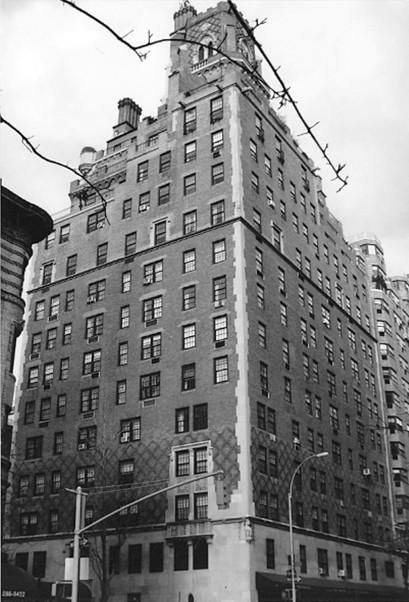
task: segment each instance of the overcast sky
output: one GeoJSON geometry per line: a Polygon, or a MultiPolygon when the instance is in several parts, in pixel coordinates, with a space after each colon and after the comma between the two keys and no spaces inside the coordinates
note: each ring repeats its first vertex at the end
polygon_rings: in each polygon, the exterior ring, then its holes
{"type": "MultiPolygon", "coordinates": [[[[349,184],[338,194],[339,182],[331,182],[333,174],[305,135],[298,138],[302,147],[320,168],[330,211],[343,222],[346,237],[365,231],[374,232],[383,244],[389,276],[409,272],[409,76],[409,1],[402,0],[237,0],[237,6],[250,22],[267,18],[267,24],[256,29],[257,36],[275,66],[281,66],[280,73],[309,124],[320,123],[314,130],[322,145],[329,144],[328,152],[335,165],[346,163],[343,174],[349,176],[349,184]]],[[[144,63],[99,26],[59,0],[1,0],[1,109],[4,116],[28,136],[41,153],[77,168],[81,147],[88,145],[103,149],[117,120],[117,101],[129,95],[143,108],[143,116],[154,115],[165,94],[168,44],[154,47],[144,63]]],[[[74,177],[63,169],[46,164],[26,150],[17,136],[1,125],[1,172],[4,185],[26,199],[54,213],[69,206],[69,183],[74,177]]],[[[77,4],[104,20],[132,43],[146,41],[149,29],[155,38],[166,37],[173,29],[173,14],[178,8],[179,0],[76,0],[77,4]]],[[[295,136],[305,131],[289,106],[281,111],[295,136]]],[[[191,0],[199,13],[216,4],[216,0],[191,0]]],[[[263,73],[270,85],[278,87],[273,74],[264,64],[263,73]]]]}

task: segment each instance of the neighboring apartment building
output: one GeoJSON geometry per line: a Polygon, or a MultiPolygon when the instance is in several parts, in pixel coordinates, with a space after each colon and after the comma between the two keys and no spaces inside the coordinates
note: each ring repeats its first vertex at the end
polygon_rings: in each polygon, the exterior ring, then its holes
{"type": "Polygon", "coordinates": [[[44,210],[26,201],[5,187],[1,186],[1,364],[2,368],[1,377],[2,388],[1,393],[1,505],[3,518],[7,490],[9,486],[10,452],[12,439],[12,428],[9,422],[9,416],[12,408],[15,384],[15,377],[13,373],[17,339],[24,327],[23,317],[25,304],[22,298],[22,290],[26,267],[32,254],[32,246],[45,238],[52,230],[53,226],[51,217],[44,210]]]}
{"type": "Polygon", "coordinates": [[[395,502],[395,522],[406,532],[409,524],[409,482],[408,478],[409,428],[409,276],[387,277],[383,250],[380,242],[373,234],[365,233],[353,238],[352,243],[366,265],[372,284],[371,288],[378,339],[378,350],[382,373],[385,402],[387,409],[387,423],[381,422],[379,427],[388,431],[392,461],[393,481],[393,490],[395,502]]]}
{"type": "MultiPolygon", "coordinates": [[[[295,554],[301,599],[376,600],[404,599],[401,560],[385,549],[393,538],[391,476],[386,432],[377,425],[386,420],[380,394],[375,335],[366,272],[343,237],[341,224],[330,214],[314,167],[270,105],[268,88],[261,77],[252,42],[225,1],[199,15],[188,3],[176,13],[167,103],[159,108],[157,117],[140,120],[141,109],[129,98],[119,102],[119,119],[105,152],[84,148],[80,167],[105,199],[81,180],[71,184],[71,209],[58,219],[36,262],[28,319],[29,337],[19,410],[17,458],[8,549],[18,562],[48,581],[64,580],[64,560],[69,554],[74,518],[74,496],[64,489],[81,485],[88,494],[84,520],[91,522],[116,507],[177,482],[181,487],[146,502],[112,520],[101,534],[108,537],[107,565],[111,599],[137,602],[179,600],[280,601],[289,585],[289,518],[287,498],[292,473],[306,457],[328,450],[328,458],[309,460],[295,481],[293,500],[295,554]],[[223,482],[211,477],[185,486],[183,480],[221,469],[226,473],[223,482]]],[[[101,584],[94,573],[87,583],[93,596],[99,597],[101,584]]],[[[102,540],[87,534],[94,552],[102,540]]]]}

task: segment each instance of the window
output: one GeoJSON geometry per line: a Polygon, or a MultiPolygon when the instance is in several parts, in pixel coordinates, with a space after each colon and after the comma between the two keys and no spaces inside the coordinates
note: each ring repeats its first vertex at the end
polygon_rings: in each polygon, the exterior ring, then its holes
{"type": "Polygon", "coordinates": [[[91,487],[95,485],[95,466],[86,466],[82,467],[77,467],[77,486],[87,487],[91,487]]]}
{"type": "Polygon", "coordinates": [[[90,338],[95,337],[102,335],[103,331],[104,314],[99,314],[86,318],[85,339],[89,340],[90,338]]]}
{"type": "Polygon", "coordinates": [[[26,402],[25,406],[24,419],[24,424],[30,424],[34,423],[35,415],[35,401],[28,401],[30,402],[26,402]]]}
{"type": "Polygon", "coordinates": [[[45,249],[50,249],[54,246],[56,234],[55,230],[54,230],[46,237],[45,242],[45,249]]]}
{"type": "Polygon", "coordinates": [[[142,544],[130,544],[128,547],[128,574],[132,574],[141,573],[142,569],[142,544]]]}
{"type": "Polygon", "coordinates": [[[360,580],[365,581],[366,581],[366,562],[365,557],[361,556],[358,556],[359,566],[359,570],[360,580]]]}
{"type": "Polygon", "coordinates": [[[226,248],[225,239],[214,242],[213,241],[212,250],[213,262],[214,264],[219,263],[225,261],[226,257],[226,248]]]}
{"type": "Polygon", "coordinates": [[[259,308],[264,310],[265,308],[265,294],[264,287],[261,285],[257,283],[256,285],[257,303],[257,304],[259,308]]]}
{"type": "Polygon", "coordinates": [[[50,302],[49,317],[54,319],[58,318],[60,305],[60,299],[59,294],[55,296],[51,297],[50,302]]]}
{"type": "Polygon", "coordinates": [[[129,327],[130,321],[130,307],[131,306],[127,305],[120,308],[120,327],[121,329],[129,327]]]}
{"type": "Polygon", "coordinates": [[[145,212],[149,210],[150,208],[150,192],[148,191],[143,193],[139,195],[139,205],[138,209],[139,213],[145,212]]]}
{"type": "Polygon", "coordinates": [[[249,147],[250,151],[250,155],[252,159],[256,162],[258,162],[258,154],[257,145],[251,138],[250,140],[249,147]]]}
{"type": "Polygon", "coordinates": [[[33,492],[34,496],[39,496],[44,495],[45,489],[45,477],[44,473],[38,473],[34,475],[34,490],[33,492]]]}
{"type": "Polygon", "coordinates": [[[137,169],[137,182],[141,182],[147,180],[148,178],[148,161],[144,161],[144,162],[139,163],[137,169]]]}
{"type": "Polygon", "coordinates": [[[196,130],[197,124],[197,122],[196,107],[191,107],[193,108],[187,109],[184,113],[184,133],[185,135],[196,130]]]}
{"type": "Polygon", "coordinates": [[[288,403],[292,403],[292,385],[291,381],[288,377],[284,377],[284,400],[288,403]]]}
{"type": "Polygon", "coordinates": [[[260,249],[256,248],[255,251],[255,255],[256,273],[261,277],[263,277],[263,253],[260,249]]]}
{"type": "Polygon", "coordinates": [[[182,391],[185,391],[195,389],[196,385],[196,367],[195,363],[190,363],[192,364],[187,364],[182,366],[182,391]]]}
{"type": "Polygon", "coordinates": [[[53,262],[49,262],[43,265],[42,281],[41,282],[42,285],[46,285],[50,284],[52,280],[53,262]]]}
{"type": "Polygon", "coordinates": [[[225,207],[224,200],[222,200],[215,203],[211,204],[211,225],[216,225],[224,222],[225,220],[225,207]]]}
{"type": "Polygon", "coordinates": [[[211,185],[215,185],[224,181],[224,163],[221,163],[211,166],[211,185]]]}
{"type": "Polygon", "coordinates": [[[328,576],[329,572],[328,565],[328,551],[325,549],[317,548],[317,555],[319,574],[321,575],[328,576]]]}
{"type": "Polygon", "coordinates": [[[88,216],[87,223],[87,233],[89,233],[96,230],[100,228],[103,228],[105,224],[105,210],[101,210],[88,216]]]}
{"type": "Polygon", "coordinates": [[[57,470],[58,471],[52,471],[51,476],[51,493],[53,494],[58,493],[61,489],[61,471],[57,470]]]}
{"type": "Polygon", "coordinates": [[[251,180],[251,186],[253,191],[257,194],[259,194],[259,179],[258,175],[253,172],[252,171],[251,180]]]}
{"type": "Polygon", "coordinates": [[[37,512],[27,512],[20,514],[20,535],[33,535],[37,533],[38,521],[38,516],[37,512]]]}
{"type": "Polygon", "coordinates": [[[45,551],[38,551],[33,553],[33,560],[32,573],[33,577],[40,579],[45,577],[46,564],[46,560],[47,552],[45,551]]]}
{"type": "Polygon", "coordinates": [[[57,401],[57,408],[56,415],[57,417],[61,417],[65,416],[66,408],[66,394],[62,394],[58,396],[57,401]]]}
{"type": "Polygon", "coordinates": [[[278,271],[278,286],[280,294],[281,294],[286,297],[286,276],[285,271],[281,268],[279,266],[278,271]]]}
{"type": "Polygon", "coordinates": [[[171,151],[166,151],[160,155],[159,162],[159,172],[162,173],[169,171],[171,163],[171,151]]]}
{"type": "Polygon", "coordinates": [[[258,210],[254,209],[253,210],[253,224],[256,230],[260,235],[262,231],[262,221],[261,214],[258,210]]]}
{"type": "Polygon", "coordinates": [[[101,367],[101,350],[97,350],[93,351],[84,353],[83,358],[83,375],[95,373],[100,371],[101,367]]]}
{"type": "Polygon", "coordinates": [[[51,416],[51,398],[45,398],[41,400],[40,405],[40,416],[39,418],[40,422],[49,420],[51,416]]]}
{"type": "Polygon", "coordinates": [[[393,578],[395,577],[395,573],[394,562],[392,561],[385,561],[385,574],[387,578],[393,578]]]}
{"type": "Polygon", "coordinates": [[[43,373],[43,386],[47,388],[52,384],[54,376],[54,365],[53,361],[48,363],[44,364],[43,373]]]}
{"type": "Polygon", "coordinates": [[[64,324],[63,329],[62,345],[67,345],[71,343],[72,341],[72,325],[73,324],[69,323],[68,324],[64,324]]]}
{"type": "Polygon", "coordinates": [[[268,392],[268,384],[269,386],[268,377],[268,367],[265,363],[261,362],[260,361],[259,371],[260,381],[260,385],[262,389],[262,391],[268,392]]]}
{"type": "Polygon", "coordinates": [[[158,188],[158,205],[160,206],[165,204],[169,202],[170,200],[170,184],[168,183],[158,188]]]}
{"type": "Polygon", "coordinates": [[[219,384],[228,381],[228,360],[227,356],[222,356],[224,357],[219,357],[214,359],[214,383],[219,384]]]}
{"type": "Polygon", "coordinates": [[[176,540],[173,546],[174,548],[174,571],[188,570],[189,566],[189,547],[187,542],[182,540],[176,540]]]}
{"type": "Polygon", "coordinates": [[[144,400],[160,396],[160,372],[156,372],[146,375],[142,375],[140,378],[140,399],[144,400]]]}
{"type": "Polygon", "coordinates": [[[259,346],[265,349],[267,345],[266,342],[266,327],[264,323],[258,322],[258,340],[259,346]]]}
{"type": "Polygon", "coordinates": [[[46,301],[43,300],[36,302],[35,307],[34,317],[35,321],[36,321],[44,319],[45,315],[45,302],[46,301]]]}
{"type": "Polygon", "coordinates": [[[373,581],[377,581],[378,580],[377,567],[377,560],[373,558],[370,559],[371,578],[373,581]]]}
{"type": "Polygon", "coordinates": [[[49,329],[47,332],[46,345],[46,349],[48,350],[53,349],[56,347],[57,333],[57,328],[52,328],[54,329],[49,329]]]}
{"type": "Polygon", "coordinates": [[[191,285],[182,289],[182,308],[184,311],[195,308],[196,306],[196,287],[195,285],[191,285]]]}
{"type": "Polygon", "coordinates": [[[75,275],[77,266],[77,254],[72,255],[67,257],[66,266],[66,277],[70,276],[75,275]]]}
{"type": "Polygon", "coordinates": [[[180,521],[189,520],[189,509],[190,511],[189,505],[190,501],[189,499],[189,495],[177,495],[175,498],[175,520],[180,521]]]}
{"type": "Polygon", "coordinates": [[[163,260],[161,260],[148,264],[144,265],[144,275],[143,284],[150,284],[162,281],[163,277],[163,260]]]}
{"type": "Polygon", "coordinates": [[[187,407],[176,409],[175,414],[175,433],[184,433],[189,431],[189,408],[187,407]]]}
{"type": "Polygon", "coordinates": [[[162,296],[157,296],[143,301],[142,312],[142,319],[145,323],[162,318],[163,305],[162,296]]]}
{"type": "Polygon", "coordinates": [[[83,413],[97,410],[99,402],[99,387],[94,387],[90,388],[81,390],[80,405],[80,412],[83,413]]]}
{"type": "Polygon", "coordinates": [[[125,380],[121,380],[116,382],[116,405],[122,405],[126,403],[127,389],[127,381],[125,380]]]}
{"type": "Polygon", "coordinates": [[[196,232],[197,228],[197,211],[195,210],[184,214],[183,217],[183,234],[185,235],[196,232]]]}
{"type": "Polygon", "coordinates": [[[194,173],[184,177],[184,196],[194,193],[196,190],[196,174],[194,173]]]}
{"type": "MultiPolygon", "coordinates": [[[[197,152],[197,146],[196,141],[193,141],[186,144],[185,143],[184,150],[184,162],[187,163],[192,162],[192,161],[196,160],[197,152]]],[[[213,136],[212,139],[213,141],[213,136]]]]}
{"type": "Polygon", "coordinates": [[[185,251],[183,254],[183,273],[188,273],[196,270],[196,253],[195,249],[191,249],[193,250],[185,251]]]}
{"type": "Polygon", "coordinates": [[[211,151],[214,155],[215,153],[220,154],[220,152],[223,148],[224,143],[223,134],[223,130],[218,131],[211,134],[211,151]]]}
{"type": "Polygon", "coordinates": [[[182,327],[182,349],[188,349],[196,347],[196,324],[189,324],[182,327]]]}
{"type": "Polygon", "coordinates": [[[88,288],[88,292],[87,303],[91,303],[103,300],[105,297],[105,290],[106,284],[105,279],[97,282],[89,284],[88,288]]]}
{"type": "Polygon", "coordinates": [[[131,278],[132,276],[131,271],[127,271],[122,273],[121,288],[121,293],[130,292],[131,288],[131,278]]]}
{"type": "Polygon", "coordinates": [[[120,443],[126,443],[135,441],[139,441],[141,438],[141,420],[139,416],[135,418],[121,420],[120,425],[120,443]]]}
{"type": "Polygon", "coordinates": [[[210,123],[214,123],[222,119],[223,117],[223,99],[222,95],[210,100],[210,123]]]}
{"type": "Polygon", "coordinates": [[[219,316],[213,319],[213,328],[214,340],[216,343],[220,341],[225,341],[228,335],[227,330],[227,316],[225,315],[223,316],[219,316]]]}
{"type": "Polygon", "coordinates": [[[162,244],[167,241],[166,240],[166,234],[167,236],[166,227],[166,220],[164,220],[159,222],[155,223],[154,228],[154,244],[157,245],[162,244]]]}
{"type": "Polygon", "coordinates": [[[127,219],[131,217],[132,215],[132,199],[127,199],[123,201],[122,210],[122,219],[127,219]]]}
{"type": "Polygon", "coordinates": [[[286,339],[282,339],[282,359],[285,369],[289,370],[290,366],[290,352],[289,343],[286,339]]]}
{"type": "Polygon", "coordinates": [[[208,517],[208,495],[206,491],[202,493],[194,493],[194,517],[196,520],[205,519],[208,517]]]}
{"type": "Polygon", "coordinates": [[[136,231],[131,233],[127,234],[125,238],[125,248],[124,250],[125,256],[135,253],[136,249],[136,245],[137,237],[136,231]]]}
{"type": "Polygon", "coordinates": [[[38,436],[34,437],[31,437],[26,440],[26,448],[25,459],[30,459],[41,458],[42,456],[43,440],[43,436],[38,436]]]}
{"type": "Polygon", "coordinates": [[[141,338],[141,360],[156,358],[161,356],[161,333],[157,333],[141,338]]]}
{"type": "Polygon", "coordinates": [[[79,428],[78,434],[77,447],[78,450],[82,450],[91,449],[96,447],[97,427],[95,426],[85,427],[79,428]]]}
{"type": "Polygon", "coordinates": [[[264,158],[264,165],[265,173],[270,177],[272,177],[272,167],[271,158],[267,155],[265,155],[264,158]]]}
{"type": "Polygon", "coordinates": [[[206,429],[208,428],[208,407],[207,402],[203,404],[198,404],[193,406],[193,431],[199,430],[206,429]]]}

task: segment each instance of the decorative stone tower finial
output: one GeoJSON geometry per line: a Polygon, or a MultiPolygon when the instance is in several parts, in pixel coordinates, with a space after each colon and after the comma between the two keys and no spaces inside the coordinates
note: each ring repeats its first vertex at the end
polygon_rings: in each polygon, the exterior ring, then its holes
{"type": "Polygon", "coordinates": [[[185,0],[179,3],[179,9],[174,15],[174,31],[181,29],[186,26],[187,22],[197,15],[197,12],[194,7],[190,4],[189,0],[185,0]]]}

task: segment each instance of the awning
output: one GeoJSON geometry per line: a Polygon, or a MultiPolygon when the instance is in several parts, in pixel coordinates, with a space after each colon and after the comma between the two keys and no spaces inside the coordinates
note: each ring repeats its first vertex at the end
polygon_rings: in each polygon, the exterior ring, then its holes
{"type": "MultiPolygon", "coordinates": [[[[348,581],[337,581],[324,578],[314,578],[302,577],[301,581],[297,583],[297,602],[392,602],[408,602],[408,592],[402,588],[390,587],[379,584],[364,584],[348,581]]],[[[259,602],[282,602],[284,590],[291,589],[291,582],[287,580],[287,576],[256,572],[256,584],[259,602]]]]}
{"type": "Polygon", "coordinates": [[[38,600],[38,584],[36,579],[24,570],[19,567],[9,563],[2,563],[2,600],[25,601],[38,600]]]}

